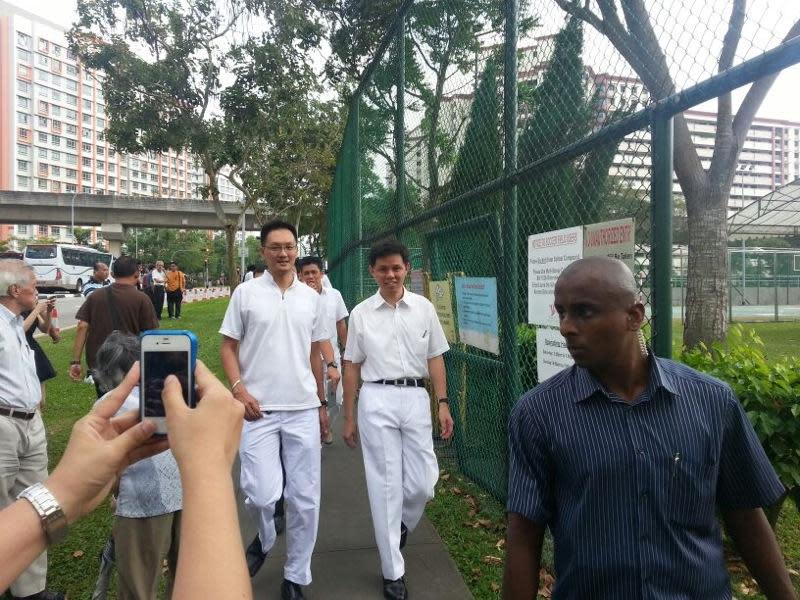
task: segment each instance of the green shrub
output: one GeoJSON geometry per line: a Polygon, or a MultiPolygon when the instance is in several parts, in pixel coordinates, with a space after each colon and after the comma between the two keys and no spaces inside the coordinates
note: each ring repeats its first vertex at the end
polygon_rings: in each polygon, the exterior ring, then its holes
{"type": "Polygon", "coordinates": [[[538,382],[537,371],[536,327],[526,324],[518,324],[517,331],[518,355],[520,370],[520,381],[521,389],[524,393],[536,386],[538,382]]]}
{"type": "MultiPolygon", "coordinates": [[[[740,400],[771,462],[788,493],[800,508],[800,358],[792,356],[767,362],[764,353],[764,343],[753,330],[745,330],[738,324],[730,329],[727,344],[715,343],[710,349],[702,344],[694,350],[683,352],[682,361],[689,366],[712,375],[728,383],[740,400]]],[[[768,515],[773,526],[777,519],[782,501],[768,515]]]]}

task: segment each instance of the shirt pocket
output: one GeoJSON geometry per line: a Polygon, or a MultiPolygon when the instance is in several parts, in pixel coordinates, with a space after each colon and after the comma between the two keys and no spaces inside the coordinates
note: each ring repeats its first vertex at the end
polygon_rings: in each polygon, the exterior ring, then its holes
{"type": "Polygon", "coordinates": [[[667,498],[667,510],[669,519],[676,524],[695,529],[712,529],[715,522],[715,497],[716,461],[709,453],[676,451],[671,457],[668,469],[667,498]]]}

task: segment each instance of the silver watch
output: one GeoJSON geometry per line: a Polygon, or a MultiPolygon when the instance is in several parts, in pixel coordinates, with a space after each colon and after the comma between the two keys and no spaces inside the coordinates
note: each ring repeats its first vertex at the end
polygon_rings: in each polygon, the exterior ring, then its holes
{"type": "Polygon", "coordinates": [[[17,498],[29,501],[41,518],[42,525],[49,545],[59,544],[66,536],[68,531],[67,519],[59,503],[50,491],[41,483],[35,483],[22,491],[17,498]]]}

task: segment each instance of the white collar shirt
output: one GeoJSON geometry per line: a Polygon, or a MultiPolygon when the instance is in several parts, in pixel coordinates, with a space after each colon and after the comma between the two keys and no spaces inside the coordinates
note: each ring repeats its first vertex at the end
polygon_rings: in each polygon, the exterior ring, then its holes
{"type": "Polygon", "coordinates": [[[163,285],[166,281],[166,271],[158,271],[157,269],[153,269],[151,272],[152,281],[154,285],[163,285]]]}
{"type": "Polygon", "coordinates": [[[29,411],[35,410],[41,401],[41,390],[36,371],[34,354],[27,342],[23,328],[23,318],[13,313],[5,305],[0,304],[0,407],[29,411]]]}
{"type": "Polygon", "coordinates": [[[441,355],[450,348],[432,303],[426,298],[405,289],[403,296],[396,306],[392,306],[383,299],[379,292],[357,305],[351,312],[348,327],[348,335],[344,359],[361,365],[361,378],[366,382],[407,377],[416,378],[425,378],[429,377],[427,360],[441,355]]]}
{"type": "Polygon", "coordinates": [[[283,293],[269,273],[265,272],[263,276],[238,285],[232,296],[219,331],[222,335],[239,341],[238,356],[242,382],[250,393],[258,400],[262,410],[300,410],[319,406],[316,384],[310,365],[311,343],[329,339],[330,333],[324,319],[324,305],[318,293],[295,277],[291,285],[283,293]]]}
{"type": "Polygon", "coordinates": [[[323,301],[325,314],[325,322],[331,333],[330,341],[333,347],[334,355],[338,361],[339,353],[338,332],[336,326],[339,321],[349,316],[348,312],[341,293],[335,288],[321,288],[320,295],[323,301]]]}

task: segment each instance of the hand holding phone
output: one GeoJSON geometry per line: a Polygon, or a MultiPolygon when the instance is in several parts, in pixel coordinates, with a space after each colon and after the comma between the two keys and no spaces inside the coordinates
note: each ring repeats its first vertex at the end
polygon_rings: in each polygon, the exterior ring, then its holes
{"type": "Polygon", "coordinates": [[[142,421],[152,421],[156,426],[156,434],[167,434],[167,421],[162,398],[165,381],[169,375],[174,375],[180,383],[185,404],[191,408],[195,407],[194,390],[194,374],[197,351],[197,340],[193,333],[183,330],[151,330],[141,333],[141,350],[140,417],[142,421]]]}

